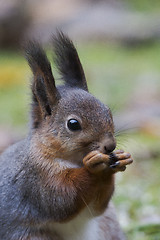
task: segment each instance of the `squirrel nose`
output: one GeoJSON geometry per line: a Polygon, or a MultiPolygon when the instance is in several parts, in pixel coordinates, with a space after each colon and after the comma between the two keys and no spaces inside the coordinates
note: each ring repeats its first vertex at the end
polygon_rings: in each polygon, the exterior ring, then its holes
{"type": "Polygon", "coordinates": [[[116,142],[114,139],[112,140],[109,141],[109,140],[102,143],[101,147],[100,148],[102,153],[107,154],[111,153],[113,150],[114,152],[114,150],[116,147],[116,142]]]}

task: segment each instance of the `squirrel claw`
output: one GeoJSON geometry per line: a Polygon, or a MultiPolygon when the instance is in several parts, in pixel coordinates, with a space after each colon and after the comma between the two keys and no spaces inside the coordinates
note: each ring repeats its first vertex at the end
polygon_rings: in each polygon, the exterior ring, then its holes
{"type": "Polygon", "coordinates": [[[116,150],[118,151],[114,151],[111,155],[110,153],[110,162],[109,166],[114,172],[123,171],[126,169],[126,165],[128,165],[132,163],[133,161],[131,157],[131,154],[129,153],[127,153],[122,150],[116,150]]]}
{"type": "Polygon", "coordinates": [[[109,165],[110,168],[116,168],[120,163],[118,160],[116,163],[109,165]]]}

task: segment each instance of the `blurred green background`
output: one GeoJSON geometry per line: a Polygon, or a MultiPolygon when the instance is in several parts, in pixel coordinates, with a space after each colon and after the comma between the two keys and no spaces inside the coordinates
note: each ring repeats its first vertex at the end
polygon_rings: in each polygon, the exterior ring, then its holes
{"type": "MultiPolygon", "coordinates": [[[[131,152],[135,162],[123,173],[117,173],[115,196],[113,198],[117,209],[119,220],[129,239],[134,240],[156,240],[160,239],[160,40],[158,36],[153,34],[149,39],[145,37],[139,41],[135,38],[129,40],[124,37],[120,39],[116,38],[108,39],[105,34],[97,39],[97,35],[91,39],[78,39],[76,44],[87,78],[90,91],[93,94],[109,106],[113,112],[116,127],[117,143],[117,147],[125,150],[131,152]]],[[[26,62],[22,52],[18,50],[17,46],[13,46],[11,40],[11,44],[1,46],[0,63],[0,145],[1,151],[10,144],[26,136],[28,128],[30,103],[31,103],[30,86],[31,72],[26,62]]],[[[154,4],[149,1],[129,1],[115,1],[109,1],[111,7],[117,11],[117,4],[121,6],[125,11],[136,15],[137,13],[155,16],[160,13],[160,1],[154,1],[154,4]]],[[[52,51],[47,41],[44,41],[50,61],[52,61],[52,51]]],[[[55,77],[59,78],[53,63],[53,71],[55,77]]],[[[90,6],[98,3],[95,1],[87,1],[90,6]]],[[[35,5],[37,1],[33,1],[35,5]]],[[[80,1],[76,1],[78,5],[80,1]]]]}

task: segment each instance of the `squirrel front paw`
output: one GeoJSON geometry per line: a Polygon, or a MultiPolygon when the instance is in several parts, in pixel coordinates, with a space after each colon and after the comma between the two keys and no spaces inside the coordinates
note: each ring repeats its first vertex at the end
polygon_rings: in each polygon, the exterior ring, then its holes
{"type": "Polygon", "coordinates": [[[115,151],[109,155],[110,159],[109,164],[109,166],[114,172],[125,171],[126,167],[126,165],[128,165],[132,163],[133,161],[132,157],[131,159],[131,154],[127,152],[127,153],[122,150],[117,150],[115,151]]]}
{"type": "Polygon", "coordinates": [[[133,161],[131,157],[130,153],[126,153],[122,150],[117,150],[108,155],[106,154],[104,154],[98,151],[93,151],[89,153],[85,158],[84,156],[83,162],[84,166],[92,173],[96,173],[94,174],[101,172],[106,169],[107,169],[113,172],[114,173],[119,171],[123,171],[126,169],[126,165],[131,164],[133,161]]]}
{"type": "Polygon", "coordinates": [[[98,151],[94,151],[90,152],[85,158],[84,156],[83,162],[84,166],[92,173],[98,173],[106,169],[107,165],[107,164],[109,161],[109,155],[104,154],[98,151]]]}

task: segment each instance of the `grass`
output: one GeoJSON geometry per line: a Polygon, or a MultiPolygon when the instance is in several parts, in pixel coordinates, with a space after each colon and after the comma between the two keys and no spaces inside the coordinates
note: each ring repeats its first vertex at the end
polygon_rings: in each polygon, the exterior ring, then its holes
{"type": "Polygon", "coordinates": [[[128,237],[129,239],[140,240],[138,239],[145,240],[159,240],[160,238],[160,225],[158,224],[149,224],[151,225],[140,226],[136,227],[128,232],[128,237]]]}
{"type": "Polygon", "coordinates": [[[0,90],[0,99],[1,97],[0,106],[0,111],[4,114],[0,114],[0,122],[1,124],[10,125],[13,127],[16,127],[24,124],[28,119],[28,117],[29,105],[27,102],[27,92],[24,86],[14,86],[14,87],[10,87],[6,89],[4,88],[0,90]]]}
{"type": "Polygon", "coordinates": [[[140,11],[146,12],[153,13],[157,12],[158,13],[160,9],[160,1],[158,0],[151,1],[149,0],[133,0],[135,1],[129,0],[125,0],[125,3],[130,7],[135,10],[140,11]]]}
{"type": "MultiPolygon", "coordinates": [[[[160,79],[156,76],[160,76],[160,42],[153,45],[148,45],[138,48],[127,48],[123,46],[115,45],[108,45],[104,43],[90,43],[78,46],[79,54],[85,70],[89,85],[90,91],[105,103],[106,103],[112,108],[120,112],[127,107],[132,98],[133,94],[139,85],[139,79],[144,76],[151,76],[156,83],[157,88],[160,88],[160,79]]],[[[160,239],[158,227],[154,227],[151,223],[154,217],[160,217],[159,202],[160,190],[159,186],[160,178],[160,157],[149,159],[140,159],[135,155],[135,160],[134,164],[128,167],[126,172],[117,174],[116,191],[114,198],[121,224],[127,233],[130,240],[153,240],[160,239]],[[151,220],[150,224],[146,226],[142,225],[151,220]]],[[[0,56],[0,125],[6,126],[10,125],[13,128],[25,127],[28,120],[28,115],[30,99],[29,88],[29,81],[31,73],[23,57],[15,52],[2,52],[0,56]]],[[[135,153],[141,149],[141,144],[152,151],[159,151],[160,139],[155,136],[148,135],[142,132],[136,132],[128,137],[126,145],[128,150],[135,153]],[[136,151],[133,148],[135,142],[137,145],[136,151]]],[[[123,141],[123,137],[120,141],[123,141]]]]}

